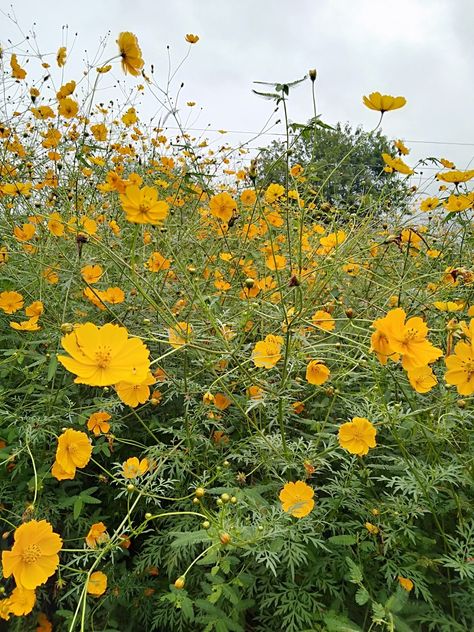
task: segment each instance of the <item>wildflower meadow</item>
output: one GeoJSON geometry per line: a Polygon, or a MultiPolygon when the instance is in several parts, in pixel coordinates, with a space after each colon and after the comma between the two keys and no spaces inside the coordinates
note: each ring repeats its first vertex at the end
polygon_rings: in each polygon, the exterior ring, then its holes
{"type": "MultiPolygon", "coordinates": [[[[324,171],[318,161],[322,137],[329,142],[338,132],[316,112],[318,90],[325,90],[316,70],[304,70],[295,82],[255,85],[256,96],[279,108],[286,126],[283,141],[270,155],[227,143],[211,148],[205,138],[187,130],[165,79],[142,56],[139,33],[114,33],[76,77],[68,71],[69,48],[27,57],[4,45],[0,58],[3,75],[0,124],[0,502],[1,545],[0,624],[14,632],[191,632],[464,632],[474,629],[474,548],[473,439],[474,349],[473,170],[462,169],[442,155],[411,162],[407,143],[383,137],[383,123],[396,109],[402,118],[407,98],[373,92],[359,98],[373,114],[373,131],[353,136],[349,149],[324,171]],[[343,181],[355,194],[335,194],[363,140],[387,144],[374,155],[374,180],[355,174],[343,181]],[[308,92],[308,118],[303,124],[291,122],[291,97],[295,89],[308,92]],[[151,123],[141,115],[133,96],[153,102],[161,114],[151,123]],[[115,74],[126,81],[131,93],[116,90],[109,102],[100,96],[115,74]],[[420,187],[415,177],[422,164],[433,167],[431,180],[420,187]],[[296,152],[297,143],[305,144],[305,160],[296,152]]],[[[200,36],[183,34],[192,56],[200,36]]],[[[176,73],[185,76],[186,65],[176,64],[176,73]]]]}

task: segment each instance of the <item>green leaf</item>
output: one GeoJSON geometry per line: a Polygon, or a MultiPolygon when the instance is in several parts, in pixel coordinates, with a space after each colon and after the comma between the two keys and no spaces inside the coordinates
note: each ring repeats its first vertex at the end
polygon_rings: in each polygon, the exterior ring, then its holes
{"type": "Polygon", "coordinates": [[[80,496],[75,499],[73,507],[73,517],[76,521],[77,520],[81,513],[83,506],[82,497],[80,496]]]}
{"type": "Polygon", "coordinates": [[[345,558],[347,564],[349,567],[349,580],[353,583],[358,584],[362,583],[363,577],[362,571],[359,566],[348,557],[345,558]]]}
{"type": "Polygon", "coordinates": [[[55,375],[57,370],[58,364],[57,358],[55,354],[52,354],[50,360],[48,367],[47,378],[47,382],[51,381],[55,375]]]}
{"type": "Polygon", "coordinates": [[[327,541],[338,546],[351,546],[357,543],[356,537],[352,535],[336,535],[329,538],[327,541]]]}
{"type": "Polygon", "coordinates": [[[366,604],[370,597],[368,591],[362,586],[360,586],[357,591],[355,595],[355,600],[358,605],[362,606],[362,605],[366,604]]]}
{"type": "Polygon", "coordinates": [[[324,623],[325,623],[327,632],[363,632],[361,628],[356,624],[348,619],[348,618],[333,611],[329,611],[324,617],[324,623]]]}

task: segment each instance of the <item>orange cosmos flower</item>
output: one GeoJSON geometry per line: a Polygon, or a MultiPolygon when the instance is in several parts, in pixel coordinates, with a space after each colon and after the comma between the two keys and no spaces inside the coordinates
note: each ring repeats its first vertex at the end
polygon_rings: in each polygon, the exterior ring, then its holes
{"type": "Polygon", "coordinates": [[[414,585],[414,584],[410,579],[402,577],[403,576],[398,576],[398,581],[402,588],[408,592],[409,592],[413,589],[414,585]]]}
{"type": "Polygon", "coordinates": [[[281,358],[281,347],[283,343],[283,338],[280,336],[270,335],[272,334],[266,336],[265,340],[256,343],[252,354],[252,360],[255,366],[269,369],[274,367],[281,358]]]}
{"type": "Polygon", "coordinates": [[[100,265],[96,264],[94,265],[87,265],[81,269],[81,275],[84,281],[90,284],[94,284],[98,282],[103,274],[103,269],[100,265]]]}
{"type": "Polygon", "coordinates": [[[314,490],[308,485],[302,481],[287,482],[279,494],[279,498],[282,503],[283,510],[295,517],[300,518],[304,517],[312,511],[315,503],[313,498],[314,494],[314,490]]]}
{"type": "Polygon", "coordinates": [[[138,76],[144,65],[144,62],[142,58],[142,53],[138,43],[137,37],[132,32],[121,32],[118,37],[117,42],[122,60],[122,68],[125,74],[129,73],[133,76],[138,76]]]}
{"type": "Polygon", "coordinates": [[[96,436],[107,433],[110,429],[110,424],[107,422],[111,419],[111,415],[109,413],[102,411],[91,414],[87,423],[87,428],[96,436]]]}
{"type": "Polygon", "coordinates": [[[370,109],[379,111],[383,114],[385,112],[401,108],[406,104],[406,100],[403,96],[394,97],[390,95],[383,95],[379,92],[374,92],[368,95],[363,97],[363,103],[370,109]]]}
{"type": "Polygon", "coordinates": [[[6,579],[13,574],[16,584],[24,589],[31,590],[45,583],[50,576],[54,574],[59,564],[59,558],[58,553],[62,547],[62,541],[59,535],[53,532],[52,526],[45,520],[38,521],[34,520],[21,524],[14,533],[14,543],[11,551],[3,551],[2,556],[3,575],[6,579]]]}
{"type": "Polygon", "coordinates": [[[322,310],[318,310],[312,317],[312,321],[313,325],[320,329],[327,331],[331,331],[335,329],[335,321],[329,312],[322,310]]]}
{"type": "Polygon", "coordinates": [[[367,454],[370,448],[376,447],[376,443],[375,439],[376,433],[376,429],[368,419],[356,417],[351,421],[342,425],[339,430],[338,437],[340,446],[348,451],[352,454],[362,456],[367,454]]]}
{"type": "Polygon", "coordinates": [[[317,385],[321,385],[329,379],[330,375],[330,370],[321,361],[317,360],[311,360],[307,366],[306,371],[306,379],[310,384],[317,385]]]}
{"type": "Polygon", "coordinates": [[[107,575],[100,571],[96,571],[91,574],[87,584],[87,593],[96,597],[98,597],[105,593],[107,586],[107,575]]]}
{"type": "Polygon", "coordinates": [[[74,331],[61,339],[62,346],[68,352],[70,356],[57,356],[59,360],[67,370],[77,375],[74,382],[94,386],[108,386],[123,381],[139,383],[145,379],[149,372],[150,363],[149,358],[149,351],[142,341],[137,338],[129,338],[126,328],[108,323],[100,328],[92,323],[76,326],[74,331]]]}
{"type": "Polygon", "coordinates": [[[108,536],[106,532],[107,528],[103,522],[99,522],[93,524],[90,528],[88,534],[85,539],[87,546],[93,549],[95,549],[99,543],[99,545],[107,541],[108,540],[108,536]]]}

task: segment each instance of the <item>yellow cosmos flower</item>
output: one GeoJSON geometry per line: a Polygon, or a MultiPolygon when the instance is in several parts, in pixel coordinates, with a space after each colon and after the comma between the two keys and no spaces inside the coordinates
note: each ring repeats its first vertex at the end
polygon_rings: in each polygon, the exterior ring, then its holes
{"type": "Polygon", "coordinates": [[[41,316],[44,310],[44,306],[42,302],[40,301],[35,301],[25,308],[25,314],[30,317],[37,317],[41,316]]]}
{"type": "Polygon", "coordinates": [[[125,193],[120,195],[120,199],[122,207],[126,214],[126,218],[129,222],[141,224],[150,224],[155,225],[159,224],[165,220],[169,211],[169,206],[167,202],[158,199],[158,191],[153,187],[145,186],[141,188],[136,185],[131,185],[126,188],[125,193]]]}
{"type": "Polygon", "coordinates": [[[38,316],[34,316],[29,319],[25,321],[19,323],[11,321],[9,326],[18,331],[36,331],[41,329],[37,322],[39,317],[38,316]]]}
{"type": "Polygon", "coordinates": [[[267,188],[265,192],[265,201],[270,204],[271,204],[277,201],[282,197],[285,192],[285,188],[281,185],[276,183],[271,183],[267,188]]]}
{"type": "Polygon", "coordinates": [[[149,385],[155,384],[156,380],[150,372],[145,380],[137,384],[122,381],[115,385],[115,388],[120,399],[124,403],[132,407],[136,407],[140,404],[144,404],[149,398],[150,394],[150,390],[149,385]]]}
{"type": "Polygon", "coordinates": [[[90,575],[87,586],[87,593],[94,596],[98,597],[105,593],[107,586],[107,575],[100,571],[95,571],[90,575]]]}
{"type": "Polygon", "coordinates": [[[474,392],[474,347],[473,343],[474,337],[474,319],[472,319],[469,328],[470,337],[469,342],[461,341],[456,344],[453,355],[448,356],[445,360],[447,371],[445,375],[445,380],[447,384],[456,386],[458,393],[462,395],[472,395],[474,392]]]}
{"type": "Polygon", "coordinates": [[[5,291],[0,293],[0,308],[4,313],[9,314],[14,313],[23,307],[24,303],[23,296],[19,293],[15,291],[5,291]]]}
{"type": "Polygon", "coordinates": [[[66,61],[66,56],[67,52],[66,47],[60,47],[57,52],[56,56],[56,60],[58,67],[62,67],[65,65],[66,61]]]}
{"type": "Polygon", "coordinates": [[[281,358],[281,347],[283,343],[283,339],[281,336],[267,335],[264,341],[260,341],[256,343],[252,354],[252,360],[255,366],[269,369],[274,367],[281,358]]]}
{"type": "Polygon", "coordinates": [[[367,454],[370,448],[376,447],[376,443],[375,439],[376,433],[376,429],[367,418],[354,417],[351,422],[344,423],[339,429],[338,438],[340,446],[348,451],[352,454],[362,456],[367,454]]]}
{"type": "Polygon", "coordinates": [[[406,103],[405,97],[400,96],[394,97],[390,95],[383,95],[379,92],[375,92],[363,97],[363,103],[370,109],[379,111],[383,114],[384,112],[402,108],[406,103]]]}
{"type": "Polygon", "coordinates": [[[83,432],[68,428],[59,436],[56,454],[56,461],[66,473],[75,473],[76,468],[82,468],[86,466],[90,459],[92,452],[92,446],[88,436],[83,432]]]}
{"type": "Polygon", "coordinates": [[[466,305],[466,301],[459,299],[451,301],[437,301],[433,303],[434,307],[439,310],[445,312],[453,312],[462,311],[466,305]]]}
{"type": "Polygon", "coordinates": [[[24,616],[28,614],[32,611],[36,601],[36,595],[34,590],[25,589],[18,585],[12,592],[10,596],[10,613],[16,616],[24,616]]]}
{"type": "Polygon", "coordinates": [[[330,370],[321,361],[317,360],[311,360],[307,366],[306,371],[306,379],[310,384],[317,385],[321,385],[329,379],[330,375],[330,370]]]}
{"type": "Polygon", "coordinates": [[[130,479],[135,478],[144,474],[149,468],[149,461],[145,458],[139,461],[138,457],[132,457],[123,463],[123,469],[122,473],[125,478],[130,479]]]}
{"type": "Polygon", "coordinates": [[[177,322],[175,327],[168,329],[168,334],[169,342],[173,348],[177,349],[180,348],[189,342],[189,339],[192,334],[193,330],[192,325],[188,323],[183,321],[177,322]]]}
{"type": "Polygon", "coordinates": [[[303,481],[287,482],[279,494],[279,498],[282,503],[282,507],[285,512],[290,514],[295,517],[300,518],[304,517],[310,513],[314,507],[315,502],[313,498],[314,496],[314,490],[303,481]]]}
{"type": "Polygon", "coordinates": [[[55,460],[51,470],[51,475],[59,481],[66,480],[73,480],[75,477],[76,469],[69,471],[67,471],[55,460]]]}
{"type": "Polygon", "coordinates": [[[14,543],[11,551],[3,551],[2,556],[3,575],[6,579],[13,574],[16,584],[23,589],[32,590],[45,583],[50,576],[54,574],[59,564],[58,552],[62,549],[62,541],[59,535],[53,532],[52,526],[45,520],[38,521],[33,520],[19,525],[14,534],[14,543]]]}
{"type": "Polygon", "coordinates": [[[453,170],[446,172],[440,172],[436,174],[436,178],[444,182],[456,184],[466,182],[474,178],[474,169],[470,170],[463,171],[457,170],[453,170]]]}
{"type": "Polygon", "coordinates": [[[422,212],[427,212],[431,211],[435,209],[439,206],[439,199],[436,197],[429,197],[422,201],[420,205],[420,208],[422,212]]]}
{"type": "Polygon", "coordinates": [[[382,157],[384,161],[389,169],[394,170],[405,175],[410,175],[414,173],[414,170],[407,165],[401,158],[395,158],[386,153],[382,153],[382,157]]]}
{"type": "Polygon", "coordinates": [[[185,39],[188,43],[193,44],[197,43],[199,40],[200,39],[198,35],[192,34],[186,34],[185,39]]]}
{"type": "Polygon", "coordinates": [[[430,366],[414,367],[407,372],[408,378],[412,387],[419,393],[428,393],[438,382],[430,366]]]}
{"type": "Polygon", "coordinates": [[[318,310],[313,315],[311,320],[314,326],[325,331],[331,331],[335,329],[335,321],[329,312],[322,310],[318,310]]]}
{"type": "Polygon", "coordinates": [[[143,342],[137,338],[129,338],[125,328],[109,323],[99,328],[91,322],[75,327],[74,331],[62,338],[61,343],[64,349],[68,352],[70,356],[58,356],[58,360],[67,370],[76,375],[75,382],[92,386],[110,386],[122,381],[139,383],[146,379],[150,369],[149,351],[143,342]]]}
{"type": "Polygon", "coordinates": [[[210,213],[214,217],[227,224],[228,224],[237,208],[236,202],[229,193],[225,192],[212,196],[209,202],[210,213]]]}
{"type": "Polygon", "coordinates": [[[428,328],[425,322],[419,317],[414,317],[407,320],[405,311],[400,307],[389,311],[385,317],[375,321],[373,325],[377,331],[372,336],[371,350],[375,352],[383,365],[390,356],[395,361],[402,355],[402,365],[405,370],[409,370],[430,364],[443,355],[442,351],[434,346],[426,339],[428,328]]]}
{"type": "Polygon", "coordinates": [[[69,119],[74,117],[77,115],[79,108],[78,103],[72,99],[68,97],[59,100],[58,110],[58,114],[63,117],[69,119]]]}
{"type": "Polygon", "coordinates": [[[132,32],[121,32],[118,37],[117,42],[122,60],[122,68],[125,74],[129,73],[133,76],[139,76],[144,64],[142,57],[142,53],[138,43],[137,37],[132,32]]]}

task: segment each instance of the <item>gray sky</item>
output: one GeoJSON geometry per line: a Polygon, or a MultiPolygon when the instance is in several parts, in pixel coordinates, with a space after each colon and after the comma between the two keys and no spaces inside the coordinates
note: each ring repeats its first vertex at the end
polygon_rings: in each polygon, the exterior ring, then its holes
{"type": "MultiPolygon", "coordinates": [[[[137,34],[147,67],[153,62],[159,84],[166,85],[168,44],[174,68],[189,49],[183,38],[186,33],[198,34],[200,39],[179,72],[171,90],[172,95],[182,81],[185,85],[180,98],[182,119],[187,117],[186,100],[196,101],[202,109],[193,108],[190,127],[250,131],[259,131],[272,113],[272,105],[251,93],[252,81],[288,81],[301,77],[312,67],[318,70],[317,89],[318,111],[329,124],[339,121],[362,125],[368,130],[377,124],[378,114],[363,107],[362,95],[375,91],[407,97],[405,108],[385,114],[383,130],[389,137],[430,142],[425,144],[407,142],[413,152],[405,159],[412,165],[416,157],[428,155],[452,159],[460,169],[474,165],[474,125],[472,115],[474,100],[473,68],[474,64],[474,2],[470,0],[163,0],[93,0],[75,2],[44,0],[18,0],[12,4],[19,24],[26,34],[34,22],[40,51],[54,53],[63,42],[70,48],[78,32],[64,77],[77,79],[83,67],[84,51],[93,58],[101,38],[111,32],[106,51],[111,57],[116,51],[115,38],[120,31],[128,30],[137,34]],[[70,25],[66,42],[61,27],[70,25]]],[[[291,120],[305,122],[312,114],[309,80],[290,94],[289,108],[291,120]]],[[[22,39],[17,27],[4,15],[0,15],[2,45],[8,48],[8,39],[18,43],[22,39]]],[[[137,110],[148,117],[156,108],[152,100],[144,95],[137,110]]],[[[219,137],[219,143],[247,140],[248,133],[219,137]]],[[[118,65],[115,75],[128,90],[137,82],[120,74],[118,65]]],[[[261,139],[252,143],[253,147],[264,144],[261,139]]]]}

